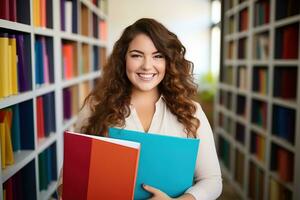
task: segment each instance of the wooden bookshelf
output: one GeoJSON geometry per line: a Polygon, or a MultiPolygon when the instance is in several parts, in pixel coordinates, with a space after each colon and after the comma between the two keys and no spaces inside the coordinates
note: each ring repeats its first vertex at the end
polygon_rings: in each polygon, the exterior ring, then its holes
{"type": "MultiPolygon", "coordinates": [[[[4,95],[0,94],[0,114],[4,116],[4,121],[0,121],[0,125],[7,128],[1,130],[9,130],[11,134],[11,142],[13,147],[14,163],[8,164],[0,170],[1,185],[0,190],[0,199],[4,199],[4,192],[8,199],[14,190],[14,199],[47,199],[56,198],[56,185],[63,159],[63,132],[67,129],[71,129],[77,119],[77,115],[83,101],[94,85],[101,72],[101,69],[106,61],[107,15],[107,0],[62,0],[58,1],[50,0],[2,0],[10,12],[1,12],[0,19],[0,58],[5,70],[10,66],[18,70],[15,75],[10,71],[4,71],[9,78],[5,83],[9,89],[4,95]],[[4,59],[2,52],[9,49],[8,59],[4,59]],[[6,121],[11,114],[11,127],[5,125],[6,121]],[[17,82],[17,91],[12,91],[17,82]],[[19,60],[14,62],[16,55],[19,60]]],[[[0,161],[2,167],[2,158],[0,153],[0,161]]],[[[0,85],[3,84],[2,75],[0,85]]]]}
{"type": "Polygon", "coordinates": [[[215,126],[218,150],[223,173],[227,177],[243,199],[259,199],[268,200],[291,199],[296,200],[300,199],[300,101],[300,4],[298,0],[289,0],[285,1],[277,0],[222,0],[222,7],[221,61],[220,70],[220,76],[216,101],[215,126]]]}

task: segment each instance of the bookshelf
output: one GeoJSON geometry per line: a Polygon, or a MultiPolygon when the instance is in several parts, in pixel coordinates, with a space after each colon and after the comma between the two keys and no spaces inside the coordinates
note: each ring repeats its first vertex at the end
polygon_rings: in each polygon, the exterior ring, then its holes
{"type": "Polygon", "coordinates": [[[227,177],[243,199],[260,199],[267,200],[292,199],[296,200],[300,198],[300,100],[300,4],[298,0],[222,0],[222,9],[221,58],[217,97],[215,103],[215,128],[217,144],[223,175],[227,177]]]}
{"type": "Polygon", "coordinates": [[[18,199],[56,199],[56,186],[63,157],[63,130],[71,129],[77,118],[77,114],[84,99],[94,85],[95,81],[101,73],[101,69],[106,61],[107,21],[107,0],[22,0],[0,0],[1,9],[0,20],[0,50],[1,74],[0,85],[0,112],[1,150],[0,159],[2,167],[0,171],[1,183],[0,191],[1,199],[11,198],[18,199]],[[10,160],[13,154],[13,162],[10,160]]]}

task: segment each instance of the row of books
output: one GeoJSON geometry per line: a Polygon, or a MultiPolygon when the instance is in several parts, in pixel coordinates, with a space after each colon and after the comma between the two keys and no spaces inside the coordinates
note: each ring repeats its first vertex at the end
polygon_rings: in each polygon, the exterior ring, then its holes
{"type": "Polygon", "coordinates": [[[35,178],[36,180],[35,165],[35,161],[33,160],[30,162],[10,178],[3,184],[3,200],[13,200],[26,199],[35,200],[37,199],[36,194],[36,183],[35,178]]]}
{"type": "Polygon", "coordinates": [[[299,14],[300,14],[300,4],[299,0],[287,0],[283,1],[277,0],[276,3],[276,16],[275,14],[276,20],[277,20],[292,16],[299,14]]]}
{"type": "Polygon", "coordinates": [[[250,160],[249,167],[249,179],[248,189],[249,187],[248,193],[248,197],[250,197],[252,199],[259,200],[263,200],[264,198],[264,171],[258,167],[251,161],[250,160]]]}
{"type": "Polygon", "coordinates": [[[78,64],[77,66],[78,61],[77,44],[73,42],[68,42],[64,41],[62,44],[62,64],[63,68],[62,73],[62,77],[67,80],[68,80],[78,75],[78,64]]]}
{"type": "Polygon", "coordinates": [[[282,67],[275,67],[274,72],[274,84],[273,93],[274,97],[278,97],[283,99],[296,100],[297,96],[297,88],[298,68],[296,67],[289,67],[286,66],[282,67]]]}
{"type": "Polygon", "coordinates": [[[238,66],[237,82],[237,86],[238,88],[243,90],[247,90],[248,86],[247,80],[248,78],[248,71],[246,67],[247,66],[238,66]]]}
{"type": "Polygon", "coordinates": [[[238,59],[245,59],[247,56],[247,45],[248,41],[247,38],[241,38],[243,39],[239,39],[238,42],[238,55],[237,53],[238,59]]]}
{"type": "Polygon", "coordinates": [[[1,155],[1,166],[3,170],[4,168],[5,170],[6,166],[14,164],[14,157],[12,143],[11,137],[12,133],[11,134],[12,120],[12,110],[10,109],[6,109],[4,110],[0,110],[0,131],[1,155]]]}
{"type": "Polygon", "coordinates": [[[0,114],[1,120],[0,124],[1,128],[1,146],[2,150],[1,154],[2,162],[2,169],[5,169],[6,166],[13,164],[13,152],[17,152],[23,149],[34,149],[34,137],[33,114],[33,107],[32,100],[30,100],[0,110],[0,114]]]}
{"type": "Polygon", "coordinates": [[[24,50],[30,47],[30,40],[25,36],[21,34],[16,34],[0,33],[0,64],[1,65],[0,70],[0,99],[8,96],[17,94],[20,92],[28,91],[32,88],[31,69],[31,61],[30,57],[31,53],[24,50]]]}
{"type": "Polygon", "coordinates": [[[223,78],[222,82],[223,82],[229,85],[233,85],[234,84],[233,73],[233,67],[231,66],[226,66],[224,69],[223,78]]]}
{"type": "Polygon", "coordinates": [[[255,3],[254,14],[254,26],[257,26],[269,23],[270,19],[270,1],[268,0],[262,0],[255,3]]]}
{"type": "Polygon", "coordinates": [[[220,104],[227,108],[229,110],[231,110],[232,106],[231,101],[232,103],[232,93],[228,91],[225,91],[221,90],[219,98],[220,104]]]}
{"type": "Polygon", "coordinates": [[[57,175],[56,148],[56,142],[39,154],[38,158],[39,168],[39,187],[40,191],[43,190],[47,190],[48,187],[52,181],[56,181],[57,179],[57,175]]]}
{"type": "Polygon", "coordinates": [[[22,1],[22,3],[19,2],[19,0],[0,0],[0,19],[8,20],[10,21],[28,24],[30,24],[30,1],[22,1]]]}
{"type": "Polygon", "coordinates": [[[53,42],[52,38],[36,36],[35,41],[35,71],[36,85],[40,85],[54,83],[54,57],[53,42]]]}
{"type": "Polygon", "coordinates": [[[265,157],[266,143],[266,139],[262,136],[253,131],[251,131],[250,149],[251,154],[255,155],[255,157],[259,160],[263,162],[265,161],[265,157]]]}
{"type": "MultiPolygon", "coordinates": [[[[261,94],[266,95],[268,92],[268,71],[267,67],[261,67],[255,66],[253,69],[253,71],[252,90],[261,94]]],[[[274,83],[276,84],[275,80],[274,83]]]]}
{"type": "Polygon", "coordinates": [[[239,185],[243,188],[244,186],[244,178],[245,162],[245,155],[238,150],[236,148],[235,153],[235,167],[234,178],[239,185]]]}
{"type": "Polygon", "coordinates": [[[105,53],[106,49],[106,48],[103,47],[93,46],[93,64],[92,64],[94,72],[95,71],[100,70],[104,65],[106,52],[105,53]]]}
{"type": "Polygon", "coordinates": [[[64,120],[68,120],[70,119],[78,113],[79,109],[79,92],[78,85],[77,85],[66,88],[64,88],[63,93],[63,118],[64,120]]]}
{"type": "Polygon", "coordinates": [[[227,59],[233,59],[235,50],[235,43],[231,41],[231,42],[228,43],[228,47],[226,55],[227,55],[227,59]]]}
{"type": "Polygon", "coordinates": [[[275,58],[278,59],[296,59],[298,58],[299,46],[299,24],[297,23],[278,28],[275,33],[275,58]]]}
{"type": "Polygon", "coordinates": [[[53,28],[53,16],[52,1],[42,0],[34,0],[32,1],[33,5],[33,18],[34,26],[37,27],[49,28],[53,28]]]}
{"type": "Polygon", "coordinates": [[[266,129],[267,125],[267,104],[264,102],[257,100],[254,99],[252,102],[252,109],[251,122],[256,125],[261,127],[262,128],[266,129]]]}
{"type": "Polygon", "coordinates": [[[236,141],[242,144],[243,146],[245,143],[245,134],[246,130],[244,129],[246,129],[244,125],[238,122],[237,121],[236,126],[235,133],[236,131],[235,137],[236,141]]]}
{"type": "Polygon", "coordinates": [[[272,130],[272,133],[278,137],[279,137],[287,141],[292,144],[294,144],[295,140],[296,120],[296,111],[293,109],[288,108],[277,105],[274,105],[273,108],[272,130]]]}
{"type": "Polygon", "coordinates": [[[61,13],[60,18],[61,30],[70,33],[78,33],[77,26],[78,26],[78,22],[77,18],[78,14],[78,6],[77,0],[68,1],[66,0],[60,0],[60,8],[61,13]]]}
{"type": "Polygon", "coordinates": [[[285,182],[293,182],[294,178],[294,154],[290,152],[284,148],[280,146],[273,143],[272,142],[271,151],[271,164],[270,169],[278,174],[279,179],[285,182]]]}
{"type": "Polygon", "coordinates": [[[228,170],[229,168],[230,170],[231,165],[230,164],[231,160],[230,155],[231,147],[230,149],[230,144],[224,137],[219,135],[218,142],[218,153],[219,157],[222,161],[222,162],[228,170]]]}
{"type": "Polygon", "coordinates": [[[273,178],[270,178],[269,183],[269,191],[270,191],[269,195],[269,199],[275,200],[292,199],[292,192],[283,185],[277,181],[273,178]]]}
{"type": "Polygon", "coordinates": [[[237,102],[236,112],[238,115],[244,117],[245,119],[247,114],[246,111],[246,107],[247,109],[246,102],[246,97],[241,95],[239,95],[237,96],[237,100],[236,104],[237,102]]]}
{"type": "Polygon", "coordinates": [[[248,30],[249,23],[248,14],[249,16],[248,9],[245,9],[241,11],[239,15],[239,31],[244,31],[248,30]]]}
{"type": "Polygon", "coordinates": [[[90,82],[86,81],[88,82],[84,82],[78,85],[76,85],[66,88],[64,88],[63,93],[63,108],[64,120],[66,120],[70,119],[75,115],[77,114],[80,108],[80,105],[82,105],[86,97],[87,97],[91,90],[91,87],[90,82]]]}
{"type": "Polygon", "coordinates": [[[254,59],[262,60],[266,60],[268,59],[270,54],[269,47],[269,34],[267,33],[263,33],[261,34],[255,35],[254,39],[253,48],[253,55],[254,59]]]}
{"type": "Polygon", "coordinates": [[[52,93],[49,93],[42,96],[37,97],[36,102],[36,106],[37,126],[37,131],[38,139],[41,139],[49,136],[51,134],[49,133],[54,133],[56,132],[55,113],[55,102],[54,98],[55,98],[53,91],[52,93]]]}

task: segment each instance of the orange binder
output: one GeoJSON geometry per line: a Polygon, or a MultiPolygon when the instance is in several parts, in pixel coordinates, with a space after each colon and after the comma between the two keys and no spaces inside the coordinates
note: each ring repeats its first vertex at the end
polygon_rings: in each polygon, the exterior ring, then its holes
{"type": "Polygon", "coordinates": [[[63,192],[62,196],[63,200],[74,199],[133,199],[137,172],[140,147],[139,143],[97,136],[85,135],[68,131],[65,131],[64,136],[64,155],[63,178],[63,192]]]}

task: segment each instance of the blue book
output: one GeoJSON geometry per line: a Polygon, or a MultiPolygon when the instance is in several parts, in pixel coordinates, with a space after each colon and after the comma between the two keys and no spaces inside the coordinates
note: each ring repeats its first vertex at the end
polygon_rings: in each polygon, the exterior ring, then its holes
{"type": "Polygon", "coordinates": [[[110,128],[109,131],[109,137],[117,139],[128,140],[141,143],[137,180],[136,181],[134,199],[138,200],[143,199],[148,199],[152,195],[141,187],[143,183],[159,189],[167,194],[171,197],[177,197],[183,194],[188,188],[192,186],[193,182],[194,173],[198,150],[200,140],[196,139],[167,136],[155,134],[132,131],[122,129],[110,128]]]}

